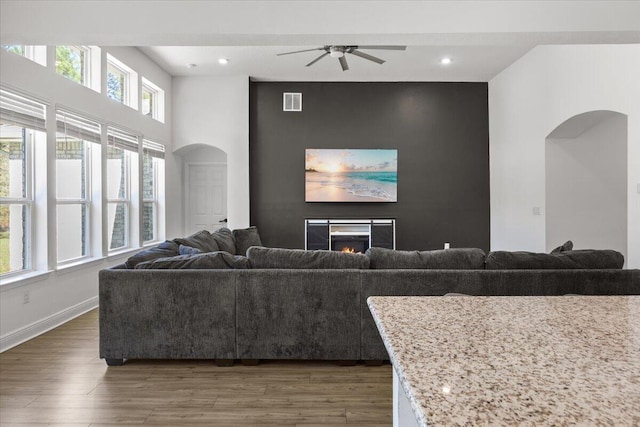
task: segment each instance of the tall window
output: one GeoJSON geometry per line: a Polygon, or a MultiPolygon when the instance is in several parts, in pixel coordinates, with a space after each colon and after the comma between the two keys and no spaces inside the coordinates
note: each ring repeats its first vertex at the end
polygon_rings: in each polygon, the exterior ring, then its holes
{"type": "Polygon", "coordinates": [[[107,97],[131,107],[137,109],[137,73],[114,57],[108,54],[107,57],[107,97]]]}
{"type": "Polygon", "coordinates": [[[143,242],[149,242],[158,240],[159,210],[160,186],[163,181],[164,171],[164,146],[155,142],[143,140],[143,171],[142,175],[143,183],[143,211],[142,209],[143,221],[143,242]]]}
{"type": "Polygon", "coordinates": [[[107,179],[108,239],[108,250],[114,250],[126,248],[131,245],[131,232],[132,200],[131,196],[132,192],[131,184],[137,180],[137,174],[132,173],[132,165],[137,163],[138,141],[137,136],[110,126],[107,131],[108,146],[107,151],[107,179]]]}
{"type": "Polygon", "coordinates": [[[5,274],[29,270],[33,267],[32,241],[31,232],[33,228],[34,184],[33,151],[36,140],[43,143],[46,139],[45,130],[45,104],[0,88],[0,274],[5,274]]]}
{"type": "Polygon", "coordinates": [[[101,124],[64,110],[57,110],[56,115],[57,126],[56,145],[56,186],[57,208],[57,258],[59,263],[75,260],[89,255],[89,235],[91,216],[91,150],[100,150],[101,124]]]}

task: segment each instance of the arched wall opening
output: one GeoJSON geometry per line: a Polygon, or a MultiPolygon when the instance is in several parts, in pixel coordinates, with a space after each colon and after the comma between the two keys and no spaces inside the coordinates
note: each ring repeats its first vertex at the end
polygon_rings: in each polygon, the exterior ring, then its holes
{"type": "Polygon", "coordinates": [[[203,229],[210,231],[223,227],[227,225],[227,199],[228,191],[227,168],[227,153],[217,147],[203,144],[193,144],[179,148],[174,152],[182,157],[183,213],[184,222],[183,226],[185,235],[193,233],[203,229]]]}
{"type": "Polygon", "coordinates": [[[582,113],[570,118],[558,126],[547,136],[545,144],[545,196],[546,200],[545,235],[546,247],[548,251],[568,240],[573,240],[576,249],[614,249],[624,254],[626,260],[628,247],[627,216],[628,140],[627,115],[618,112],[601,110],[582,113]]]}

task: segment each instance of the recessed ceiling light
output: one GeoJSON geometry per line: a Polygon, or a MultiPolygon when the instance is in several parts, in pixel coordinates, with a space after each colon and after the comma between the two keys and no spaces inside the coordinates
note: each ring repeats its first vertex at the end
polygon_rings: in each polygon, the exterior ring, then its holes
{"type": "Polygon", "coordinates": [[[452,61],[452,59],[448,57],[445,57],[440,60],[440,62],[441,64],[446,65],[451,63],[452,61]]]}
{"type": "Polygon", "coordinates": [[[219,64],[225,65],[228,64],[229,60],[225,58],[221,58],[218,60],[219,64]]]}
{"type": "Polygon", "coordinates": [[[186,67],[190,69],[197,67],[197,64],[193,63],[189,63],[185,65],[187,66],[186,67]]]}

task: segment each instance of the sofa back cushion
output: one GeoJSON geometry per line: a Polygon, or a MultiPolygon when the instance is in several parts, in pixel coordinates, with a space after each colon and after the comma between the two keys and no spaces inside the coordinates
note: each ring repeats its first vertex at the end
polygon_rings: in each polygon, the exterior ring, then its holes
{"type": "Polygon", "coordinates": [[[601,269],[622,269],[624,262],[624,256],[619,252],[612,250],[571,250],[548,254],[542,253],[520,252],[496,251],[488,253],[485,264],[486,269],[601,269]]]}
{"type": "Polygon", "coordinates": [[[249,247],[254,246],[263,246],[262,242],[259,235],[257,227],[253,226],[245,229],[234,229],[232,233],[235,243],[236,254],[246,256],[246,252],[249,247]]]}
{"type": "Polygon", "coordinates": [[[190,255],[182,255],[164,258],[160,258],[153,260],[139,263],[135,268],[138,269],[246,269],[251,267],[249,261],[246,257],[234,255],[224,251],[219,251],[190,255]]]}
{"type": "Polygon", "coordinates": [[[225,250],[219,247],[216,241],[210,232],[206,230],[202,230],[186,237],[174,239],[174,242],[181,245],[198,249],[203,252],[212,252],[220,250],[225,250]]]}
{"type": "Polygon", "coordinates": [[[481,249],[475,248],[458,248],[443,250],[419,251],[406,251],[372,247],[367,250],[366,254],[370,259],[370,265],[371,269],[476,269],[484,269],[485,252],[481,249]]]}
{"type": "Polygon", "coordinates": [[[236,254],[236,248],[234,238],[231,230],[225,227],[214,231],[211,235],[215,241],[218,247],[217,251],[218,250],[227,252],[231,254],[236,254]]]}
{"type": "Polygon", "coordinates": [[[175,256],[179,254],[179,245],[173,241],[168,240],[158,245],[144,250],[143,250],[128,258],[125,264],[128,269],[134,269],[139,263],[160,258],[175,256]]]}
{"type": "Polygon", "coordinates": [[[247,251],[247,256],[251,262],[252,268],[275,269],[369,269],[369,259],[366,255],[323,250],[309,251],[297,249],[268,248],[252,246],[247,251]]]}

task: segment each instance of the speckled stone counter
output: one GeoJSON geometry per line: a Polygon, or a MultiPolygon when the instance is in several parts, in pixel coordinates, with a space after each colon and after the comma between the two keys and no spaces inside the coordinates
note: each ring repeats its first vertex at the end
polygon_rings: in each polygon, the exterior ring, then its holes
{"type": "Polygon", "coordinates": [[[623,425],[640,426],[640,296],[482,297],[453,297],[369,297],[368,303],[389,354],[397,376],[419,425],[623,425]]]}

